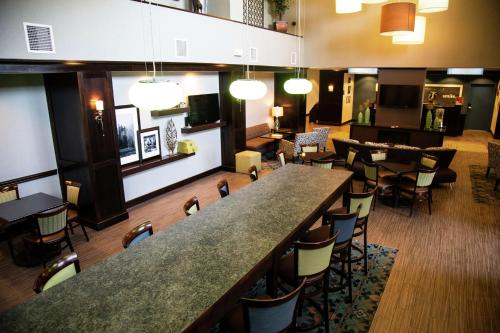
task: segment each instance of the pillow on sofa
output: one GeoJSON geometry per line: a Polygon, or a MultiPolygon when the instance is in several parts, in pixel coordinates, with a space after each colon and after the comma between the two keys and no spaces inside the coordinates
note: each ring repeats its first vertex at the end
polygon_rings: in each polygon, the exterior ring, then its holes
{"type": "Polygon", "coordinates": [[[428,150],[447,150],[450,148],[442,147],[429,147],[424,149],[428,150]]]}
{"type": "Polygon", "coordinates": [[[390,146],[386,143],[380,143],[365,141],[364,144],[367,145],[377,147],[388,147],[390,146]]]}
{"type": "Polygon", "coordinates": [[[341,138],[340,140],[347,142],[359,144],[360,142],[358,140],[346,138],[341,138]]]}
{"type": "Polygon", "coordinates": [[[401,145],[397,145],[399,144],[395,145],[394,144],[394,148],[406,149],[417,150],[421,149],[421,148],[413,146],[401,145]]]}

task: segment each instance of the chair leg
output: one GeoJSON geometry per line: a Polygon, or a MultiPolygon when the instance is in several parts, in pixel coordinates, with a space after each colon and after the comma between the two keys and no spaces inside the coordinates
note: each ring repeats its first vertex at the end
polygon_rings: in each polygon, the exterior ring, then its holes
{"type": "Polygon", "coordinates": [[[430,193],[428,195],[428,203],[429,215],[432,215],[431,206],[432,201],[432,197],[430,193]]]}
{"type": "Polygon", "coordinates": [[[490,168],[488,165],[485,176],[487,178],[489,176],[490,168]]]}
{"type": "Polygon", "coordinates": [[[496,191],[500,182],[500,179],[497,179],[495,183],[494,190],[495,191],[496,191]]]}
{"type": "Polygon", "coordinates": [[[67,229],[65,229],[66,239],[67,244],[71,251],[72,252],[74,252],[74,249],[68,233],[67,229]]]}
{"type": "Polygon", "coordinates": [[[325,274],[325,279],[323,283],[324,295],[324,302],[323,307],[324,307],[323,311],[324,317],[324,329],[326,333],[330,332],[329,331],[329,319],[328,300],[329,273],[328,269],[325,274]]]}
{"type": "Polygon", "coordinates": [[[367,257],[367,223],[366,221],[364,228],[364,235],[363,233],[364,241],[364,274],[367,275],[368,255],[367,257]]]}
{"type": "Polygon", "coordinates": [[[71,234],[74,235],[73,224],[73,223],[71,220],[69,223],[68,221],[68,226],[69,224],[71,234]]]}
{"type": "Polygon", "coordinates": [[[347,262],[348,270],[347,278],[348,282],[348,303],[352,303],[352,274],[351,255],[351,248],[349,245],[348,250],[347,262]]]}
{"type": "Polygon", "coordinates": [[[89,238],[85,228],[83,224],[80,222],[80,225],[85,237],[87,241],[88,242],[89,242],[89,238]]]}
{"type": "Polygon", "coordinates": [[[410,217],[412,217],[412,214],[415,201],[415,194],[413,194],[413,195],[410,206],[410,217]]]}
{"type": "Polygon", "coordinates": [[[374,197],[373,207],[373,211],[375,211],[376,205],[378,194],[378,186],[375,190],[374,197]]]}

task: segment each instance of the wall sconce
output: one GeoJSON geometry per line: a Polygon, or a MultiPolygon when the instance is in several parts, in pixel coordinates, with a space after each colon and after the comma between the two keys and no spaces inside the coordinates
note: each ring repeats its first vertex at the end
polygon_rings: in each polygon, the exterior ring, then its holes
{"type": "Polygon", "coordinates": [[[334,89],[334,85],[332,83],[328,85],[328,92],[329,92],[333,93],[334,89]]]}
{"type": "Polygon", "coordinates": [[[103,126],[103,117],[102,119],[104,107],[103,100],[96,100],[95,103],[95,109],[94,118],[99,130],[100,134],[103,136],[105,136],[103,126]]]}

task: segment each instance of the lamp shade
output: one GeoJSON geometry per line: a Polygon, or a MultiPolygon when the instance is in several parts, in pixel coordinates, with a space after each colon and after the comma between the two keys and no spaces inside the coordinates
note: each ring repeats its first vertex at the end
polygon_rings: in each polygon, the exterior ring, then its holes
{"type": "Polygon", "coordinates": [[[426,18],[423,16],[416,16],[415,21],[415,28],[414,32],[411,32],[407,34],[401,35],[396,35],[391,38],[393,38],[392,43],[395,44],[423,44],[425,40],[426,22],[426,18]]]}
{"type": "Polygon", "coordinates": [[[232,96],[238,99],[247,100],[255,100],[264,97],[267,92],[267,87],[264,82],[258,80],[248,79],[240,79],[231,83],[229,89],[232,96]]]}
{"type": "Polygon", "coordinates": [[[273,108],[272,106],[272,116],[275,117],[282,117],[283,115],[283,107],[278,106],[274,106],[273,108]]]}
{"type": "Polygon", "coordinates": [[[418,5],[418,12],[421,13],[431,13],[444,11],[448,10],[449,0],[419,0],[418,5]]]}
{"type": "Polygon", "coordinates": [[[154,80],[142,80],[135,83],[129,90],[129,98],[132,104],[140,109],[147,110],[161,110],[171,108],[179,104],[182,100],[183,96],[181,87],[177,83],[170,81],[157,80],[153,79],[154,80]]]}
{"type": "Polygon", "coordinates": [[[396,3],[392,3],[381,6],[381,11],[380,34],[386,36],[391,36],[405,34],[414,31],[415,25],[415,20],[416,6],[414,3],[406,2],[400,2],[396,3]]]}
{"type": "Polygon", "coordinates": [[[308,80],[304,78],[294,78],[287,80],[284,84],[284,89],[287,93],[292,94],[308,94],[312,89],[312,83],[308,80]]]}
{"type": "Polygon", "coordinates": [[[364,4],[377,4],[389,1],[387,0],[362,0],[360,1],[364,4]]]}
{"type": "Polygon", "coordinates": [[[362,10],[362,7],[361,0],[336,0],[336,13],[339,14],[353,13],[358,12],[362,10]]]}

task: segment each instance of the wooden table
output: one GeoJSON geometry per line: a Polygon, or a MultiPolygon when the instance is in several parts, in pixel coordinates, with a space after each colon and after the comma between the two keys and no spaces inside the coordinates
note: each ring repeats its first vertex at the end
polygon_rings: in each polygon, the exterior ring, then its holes
{"type": "Polygon", "coordinates": [[[411,162],[405,163],[397,161],[384,160],[382,161],[377,161],[374,163],[394,173],[396,177],[396,188],[394,192],[394,206],[397,207],[399,206],[399,198],[400,200],[399,191],[399,186],[401,181],[401,177],[406,174],[417,172],[418,166],[416,162],[411,162]]]}
{"type": "Polygon", "coordinates": [[[295,240],[299,238],[347,189],[352,175],[351,171],[318,169],[300,165],[288,164],[283,167],[237,191],[145,240],[64,282],[0,315],[0,331],[43,331],[116,332],[120,331],[143,332],[205,332],[223,317],[248,289],[267,273],[271,292],[275,286],[277,267],[276,262],[295,240]]]}
{"type": "Polygon", "coordinates": [[[335,152],[331,151],[322,151],[318,152],[308,152],[299,154],[299,158],[306,164],[310,164],[312,160],[316,160],[333,159],[337,156],[335,152]]]}
{"type": "Polygon", "coordinates": [[[23,222],[35,215],[44,211],[58,207],[62,205],[62,199],[43,193],[38,193],[0,204],[0,229],[6,233],[8,238],[9,252],[14,260],[15,255],[12,243],[12,236],[9,230],[13,226],[23,222]]]}

